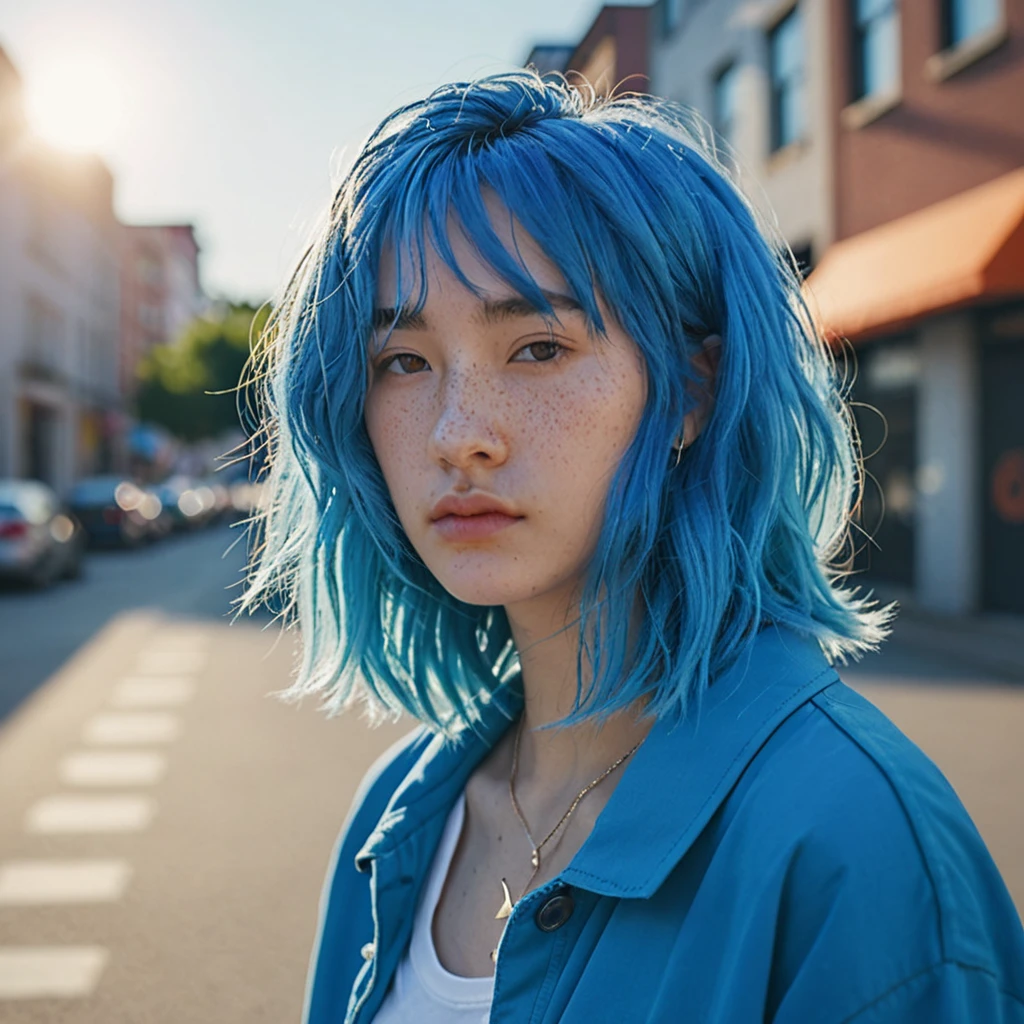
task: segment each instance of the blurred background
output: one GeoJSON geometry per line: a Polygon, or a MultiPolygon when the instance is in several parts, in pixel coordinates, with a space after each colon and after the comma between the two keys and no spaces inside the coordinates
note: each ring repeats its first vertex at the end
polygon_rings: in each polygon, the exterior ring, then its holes
{"type": "Polygon", "coordinates": [[[125,0],[0,2],[0,1018],[8,1022],[275,1021],[298,1019],[321,882],[335,836],[363,770],[408,724],[368,730],[357,714],[329,721],[311,704],[293,708],[267,696],[289,684],[295,642],[267,617],[229,623],[245,559],[244,523],[261,498],[233,392],[258,326],[359,143],[387,112],[440,84],[524,65],[586,77],[598,91],[649,91],[692,106],[708,121],[721,157],[788,244],[804,276],[807,300],[854,377],[852,406],[868,460],[853,567],[858,582],[902,606],[892,641],[842,674],[878,704],[944,769],[976,821],[1020,908],[1024,906],[1024,6],[1020,0],[680,0],[600,6],[592,0],[352,3],[125,0]]]}

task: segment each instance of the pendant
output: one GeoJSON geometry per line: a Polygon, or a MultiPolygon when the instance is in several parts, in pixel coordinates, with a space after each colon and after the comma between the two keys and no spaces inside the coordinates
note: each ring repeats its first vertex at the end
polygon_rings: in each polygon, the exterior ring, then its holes
{"type": "Polygon", "coordinates": [[[539,868],[540,860],[539,850],[535,849],[532,851],[531,862],[532,867],[536,870],[539,868]]]}
{"type": "Polygon", "coordinates": [[[504,900],[502,906],[495,916],[495,920],[503,920],[509,917],[512,913],[513,905],[507,884],[504,877],[501,881],[504,896],[504,900]]]}

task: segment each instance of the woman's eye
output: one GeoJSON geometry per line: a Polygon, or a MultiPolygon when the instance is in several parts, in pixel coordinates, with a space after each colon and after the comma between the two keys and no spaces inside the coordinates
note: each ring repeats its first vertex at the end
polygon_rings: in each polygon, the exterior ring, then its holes
{"type": "Polygon", "coordinates": [[[429,366],[423,357],[410,353],[398,353],[383,360],[379,367],[380,372],[387,372],[403,375],[420,373],[429,366]]]}
{"type": "Polygon", "coordinates": [[[564,346],[555,341],[539,341],[528,344],[518,351],[513,358],[513,361],[533,362],[545,362],[554,359],[564,350],[564,346]]]}

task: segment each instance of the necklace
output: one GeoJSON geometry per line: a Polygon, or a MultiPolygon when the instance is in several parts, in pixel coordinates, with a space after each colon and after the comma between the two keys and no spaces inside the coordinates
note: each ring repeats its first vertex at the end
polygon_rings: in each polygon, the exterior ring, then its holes
{"type": "MultiPolygon", "coordinates": [[[[519,719],[514,747],[513,759],[509,780],[509,794],[513,809],[526,834],[532,848],[531,861],[532,871],[519,899],[521,900],[528,890],[541,866],[541,851],[554,838],[567,823],[583,799],[598,785],[635,753],[643,741],[642,739],[579,792],[563,815],[547,835],[538,844],[534,839],[517,800],[515,793],[515,782],[518,770],[520,744],[525,716],[525,712],[519,719]]],[[[506,879],[502,878],[501,883],[504,898],[501,908],[495,916],[496,920],[503,920],[509,917],[515,904],[512,900],[506,879]]],[[[492,954],[492,960],[496,958],[496,949],[492,954]]]]}

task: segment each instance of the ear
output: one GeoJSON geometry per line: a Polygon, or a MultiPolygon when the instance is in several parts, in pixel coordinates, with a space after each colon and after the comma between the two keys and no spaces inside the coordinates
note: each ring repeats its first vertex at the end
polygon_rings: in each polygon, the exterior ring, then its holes
{"type": "Polygon", "coordinates": [[[693,443],[703,430],[713,407],[718,370],[721,357],[722,341],[720,335],[714,334],[703,339],[701,350],[691,357],[691,367],[697,379],[689,381],[687,386],[688,392],[696,401],[694,408],[685,416],[682,440],[685,447],[693,443]]]}

